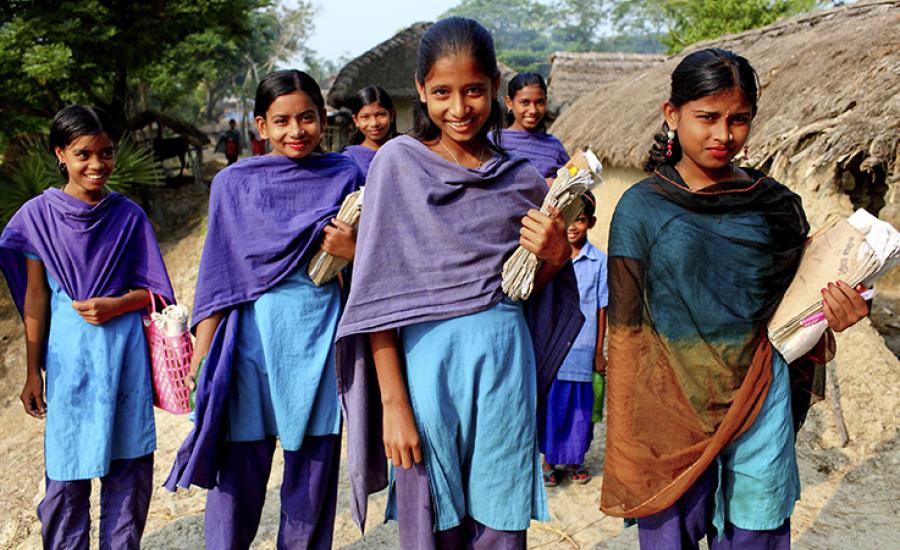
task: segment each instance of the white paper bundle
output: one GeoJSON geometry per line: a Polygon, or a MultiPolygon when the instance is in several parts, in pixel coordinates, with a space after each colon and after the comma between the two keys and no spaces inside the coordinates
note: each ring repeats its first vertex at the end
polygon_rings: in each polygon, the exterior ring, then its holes
{"type": "Polygon", "coordinates": [[[839,279],[854,287],[860,284],[868,286],[900,261],[900,233],[891,225],[860,209],[847,219],[836,219],[812,236],[804,249],[796,275],[768,325],[769,337],[773,344],[789,363],[796,360],[811,350],[821,338],[828,324],[823,320],[802,326],[804,320],[822,311],[822,299],[820,289],[839,279]]]}
{"type": "MultiPolygon", "coordinates": [[[[557,176],[543,202],[541,212],[549,214],[551,206],[559,209],[568,227],[583,210],[582,195],[587,191],[599,186],[603,181],[601,176],[602,164],[592,151],[588,150],[577,154],[564,166],[558,170],[557,176]]],[[[502,290],[513,301],[526,300],[532,292],[535,278],[541,262],[534,254],[519,246],[503,266],[502,275],[502,290]]]]}
{"type": "MultiPolygon", "coordinates": [[[[320,250],[314,255],[309,264],[308,273],[315,285],[320,286],[332,280],[345,267],[349,264],[349,260],[334,257],[320,250]]],[[[337,215],[337,219],[351,225],[355,231],[358,225],[362,207],[364,187],[351,193],[346,196],[337,215]]]]}
{"type": "Polygon", "coordinates": [[[182,305],[169,305],[160,312],[153,312],[150,316],[152,321],[156,326],[160,330],[167,336],[177,336],[188,330],[189,311],[187,307],[182,305]]]}

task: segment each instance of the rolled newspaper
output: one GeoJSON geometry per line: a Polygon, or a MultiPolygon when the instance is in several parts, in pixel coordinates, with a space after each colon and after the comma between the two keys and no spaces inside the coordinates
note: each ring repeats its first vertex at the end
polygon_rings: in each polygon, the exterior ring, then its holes
{"type": "Polygon", "coordinates": [[[189,313],[188,308],[182,305],[169,305],[160,312],[152,312],[151,319],[158,329],[168,336],[174,337],[180,335],[188,329],[188,325],[189,313]]]}
{"type": "MultiPolygon", "coordinates": [[[[308,273],[315,285],[320,286],[332,280],[345,267],[349,264],[349,260],[334,257],[320,250],[314,255],[309,264],[308,273]]],[[[355,230],[358,226],[362,205],[364,187],[346,196],[337,215],[337,219],[351,225],[355,230]]]]}
{"type": "MultiPolygon", "coordinates": [[[[551,207],[557,207],[564,218],[567,226],[583,211],[581,196],[587,191],[599,186],[603,181],[601,176],[602,164],[593,152],[588,149],[575,155],[567,164],[558,170],[557,175],[543,203],[540,211],[548,215],[551,207]]],[[[534,254],[519,246],[503,266],[502,275],[502,290],[513,301],[526,300],[532,292],[535,278],[541,262],[534,254]]]]}

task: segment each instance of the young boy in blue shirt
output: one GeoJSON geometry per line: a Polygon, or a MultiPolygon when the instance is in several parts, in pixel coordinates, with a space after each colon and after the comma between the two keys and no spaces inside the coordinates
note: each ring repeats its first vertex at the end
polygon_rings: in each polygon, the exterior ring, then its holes
{"type": "Polygon", "coordinates": [[[549,390],[545,415],[540,425],[539,446],[545,458],[543,478],[545,486],[552,487],[559,484],[562,473],[557,466],[565,468],[571,482],[583,484],[591,480],[591,475],[584,466],[584,458],[592,439],[593,426],[591,419],[593,401],[592,370],[605,375],[606,360],[603,354],[603,344],[606,327],[607,287],[607,255],[587,241],[587,231],[596,224],[596,203],[592,193],[583,194],[584,212],[568,227],[568,239],[572,247],[572,260],[579,290],[581,310],[585,317],[585,323],[549,390]]]}

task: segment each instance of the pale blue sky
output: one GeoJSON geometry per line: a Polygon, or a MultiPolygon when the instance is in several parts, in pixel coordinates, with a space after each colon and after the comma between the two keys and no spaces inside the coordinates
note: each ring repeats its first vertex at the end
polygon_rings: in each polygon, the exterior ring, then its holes
{"type": "Polygon", "coordinates": [[[361,54],[405,28],[418,21],[433,21],[436,17],[450,8],[458,4],[458,0],[313,0],[320,10],[315,19],[315,31],[307,45],[320,56],[330,60],[336,60],[343,55],[353,58],[361,54]]]}

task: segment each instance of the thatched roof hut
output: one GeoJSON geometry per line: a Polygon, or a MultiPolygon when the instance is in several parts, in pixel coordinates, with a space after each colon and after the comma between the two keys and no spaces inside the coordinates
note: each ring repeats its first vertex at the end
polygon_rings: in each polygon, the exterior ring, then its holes
{"type": "MultiPolygon", "coordinates": [[[[860,205],[897,224],[900,219],[900,76],[900,0],[869,1],[783,20],[772,25],[696,45],[686,52],[712,46],[728,48],[748,58],[757,70],[763,87],[750,141],[750,165],[760,167],[801,194],[812,222],[817,225],[828,213],[846,213],[860,205]]],[[[570,150],[590,146],[611,166],[641,168],[652,140],[661,123],[660,104],[667,97],[671,72],[683,56],[676,56],[662,64],[604,85],[579,99],[557,119],[552,130],[570,150]]]]}
{"type": "Polygon", "coordinates": [[[556,52],[551,57],[551,67],[548,83],[548,110],[551,117],[556,117],[566,108],[582,96],[597,89],[599,85],[617,80],[628,74],[657,65],[665,61],[666,57],[661,55],[609,52],[556,52]]]}
{"type": "MultiPolygon", "coordinates": [[[[412,101],[417,98],[414,80],[418,47],[422,36],[433,23],[429,22],[419,22],[400,32],[349,62],[339,72],[331,85],[326,98],[327,104],[338,109],[348,107],[354,95],[361,89],[370,85],[377,85],[383,88],[391,95],[398,113],[398,128],[401,132],[410,129],[412,125],[412,101]]],[[[508,82],[516,73],[500,63],[501,77],[501,91],[505,90],[508,82]]]]}

